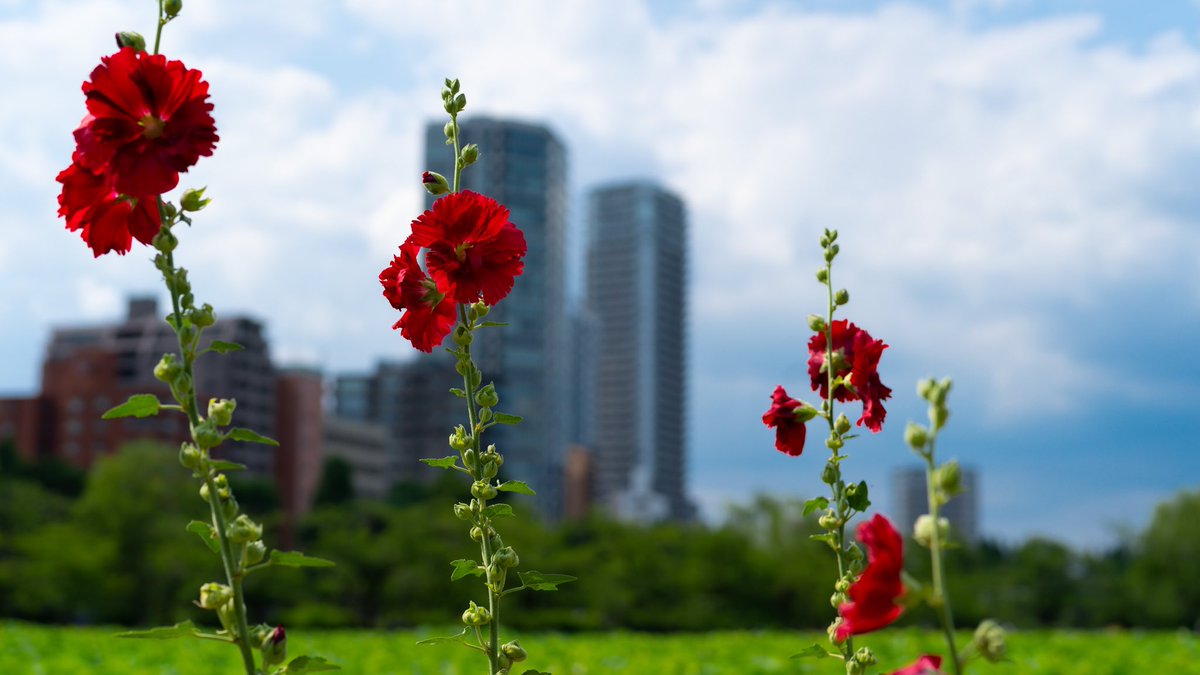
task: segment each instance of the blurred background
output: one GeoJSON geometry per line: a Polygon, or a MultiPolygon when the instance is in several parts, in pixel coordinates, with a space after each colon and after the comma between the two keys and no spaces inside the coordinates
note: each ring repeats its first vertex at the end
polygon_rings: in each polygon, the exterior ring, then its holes
{"type": "MultiPolygon", "coordinates": [[[[823,493],[819,436],[800,459],[779,454],[760,418],[776,383],[806,397],[806,314],[824,311],[823,289],[815,281],[822,227],[842,232],[834,283],[851,291],[846,316],[889,344],[879,371],[894,392],[884,432],[854,441],[847,472],[867,479],[875,506],[905,528],[920,510],[903,423],[925,417],[914,387],[918,377],[952,375],[951,418],[938,452],[965,465],[970,492],[955,503],[962,587],[959,620],[997,614],[1021,625],[1192,625],[1200,614],[1200,582],[1185,567],[1200,539],[1200,449],[1189,430],[1200,393],[1200,234],[1193,176],[1200,150],[1200,8],[1193,2],[966,0],[895,3],[846,0],[562,3],[192,2],[165,32],[163,52],[205,72],[222,141],[182,182],[215,198],[180,245],[198,295],[224,317],[213,336],[247,344],[246,352],[207,360],[201,394],[237,397],[239,422],[280,439],[282,447],[230,447],[230,455],[249,466],[237,491],[248,512],[265,516],[278,540],[340,563],[332,574],[280,573],[250,589],[271,614],[294,625],[410,625],[445,616],[467,598],[441,571],[468,543],[447,506],[465,490],[415,459],[445,455],[444,438],[457,417],[450,364],[419,355],[390,328],[395,319],[376,278],[427,204],[419,172],[448,165],[438,93],[444,77],[460,77],[468,99],[464,133],[483,150],[466,183],[507,203],[531,244],[526,272],[497,318],[513,323],[481,348],[505,410],[527,418],[516,435],[499,436],[510,474],[539,490],[512,537],[527,566],[585,577],[554,597],[521,598],[530,627],[671,629],[825,624],[830,560],[809,540],[797,503],[823,493]],[[745,575],[764,580],[761,598],[743,588],[745,575]]],[[[203,507],[173,456],[182,432],[173,420],[100,423],[102,410],[155,385],[149,369],[168,348],[162,294],[147,248],[97,259],[55,216],[56,173],[67,165],[84,102],[79,87],[121,29],[153,33],[154,2],[0,0],[0,229],[0,529],[0,615],[52,621],[163,622],[182,615],[212,560],[182,525],[203,507]]]]}

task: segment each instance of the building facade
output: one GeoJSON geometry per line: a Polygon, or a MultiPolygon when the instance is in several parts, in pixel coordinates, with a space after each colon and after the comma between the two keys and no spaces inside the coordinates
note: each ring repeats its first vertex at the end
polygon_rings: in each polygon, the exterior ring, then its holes
{"type": "Polygon", "coordinates": [[[679,197],[649,182],[628,182],[594,189],[587,198],[587,304],[598,324],[595,352],[594,429],[598,500],[621,518],[644,522],[691,519],[694,510],[687,496],[686,410],[687,232],[685,208],[679,197]]]}
{"type": "MultiPolygon", "coordinates": [[[[893,485],[894,513],[897,519],[896,527],[907,536],[912,537],[914,523],[919,516],[929,513],[925,468],[906,467],[893,472],[893,485]]],[[[962,492],[941,508],[941,514],[950,521],[952,538],[969,543],[977,542],[979,535],[978,509],[980,501],[977,475],[975,470],[963,467],[961,471],[962,492]]]]}
{"type": "MultiPolygon", "coordinates": [[[[546,126],[480,117],[460,121],[461,142],[479,145],[480,160],[463,171],[463,188],[489,195],[510,209],[512,222],[523,231],[528,248],[523,271],[510,295],[498,305],[489,319],[509,324],[500,330],[484,330],[472,349],[487,381],[494,381],[501,399],[497,410],[525,418],[518,427],[497,426],[488,431],[488,442],[496,443],[506,457],[504,475],[529,482],[539,492],[535,504],[548,518],[561,515],[564,459],[568,424],[565,361],[565,246],[567,203],[566,148],[546,126]]],[[[425,168],[449,176],[453,175],[453,155],[445,143],[442,122],[426,126],[425,168]]]]}

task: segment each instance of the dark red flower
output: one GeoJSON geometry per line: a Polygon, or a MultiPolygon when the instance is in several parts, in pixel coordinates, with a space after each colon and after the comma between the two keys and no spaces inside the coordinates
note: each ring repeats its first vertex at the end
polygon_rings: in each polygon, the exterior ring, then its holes
{"type": "Polygon", "coordinates": [[[509,220],[509,210],[494,199],[469,191],[448,194],[434,202],[432,209],[425,212],[413,222],[410,241],[429,249],[425,258],[430,274],[445,293],[461,304],[477,302],[481,293],[486,304],[495,305],[511,291],[516,277],[523,273],[523,261],[527,248],[524,236],[509,220]]]}
{"type": "Polygon", "coordinates": [[[939,674],[942,661],[941,657],[936,655],[922,655],[916,662],[892,673],[891,675],[935,675],[939,674]]]}
{"type": "MultiPolygon", "coordinates": [[[[870,334],[845,320],[831,322],[834,378],[846,378],[850,386],[838,386],[834,394],[836,400],[844,402],[858,400],[863,401],[863,413],[856,423],[860,426],[865,425],[873,432],[880,432],[887,413],[881,402],[890,398],[891,390],[881,382],[877,369],[884,349],[888,347],[883,341],[873,339],[870,334]]],[[[809,373],[814,391],[819,391],[822,398],[829,399],[828,373],[823,370],[826,356],[826,336],[824,332],[818,332],[809,341],[809,373]]]]}
{"type": "Polygon", "coordinates": [[[74,162],[73,164],[58,174],[57,181],[62,184],[58,214],[66,219],[68,230],[81,232],[81,236],[97,257],[110,251],[123,255],[131,249],[133,237],[144,244],[149,244],[160,229],[161,222],[156,196],[133,197],[119,194],[107,179],[74,162]]]}
{"type": "Polygon", "coordinates": [[[864,571],[847,592],[851,601],[839,605],[839,612],[843,620],[836,630],[836,637],[840,642],[850,636],[870,632],[885,627],[897,619],[903,610],[895,601],[903,592],[901,577],[903,561],[903,543],[899,534],[885,517],[876,514],[873,518],[859,525],[856,538],[868,549],[868,563],[864,571]]]}
{"type": "Polygon", "coordinates": [[[776,430],[776,449],[791,456],[801,456],[806,437],[806,430],[805,421],[797,417],[796,410],[805,407],[805,404],[789,397],[783,387],[779,384],[772,395],[772,405],[762,418],[765,425],[776,430]]]}
{"type": "Polygon", "coordinates": [[[218,138],[208,99],[208,86],[200,71],[186,68],[180,61],[168,61],[163,55],[152,55],[126,47],[102,60],[83,85],[89,116],[75,133],[77,145],[76,161],[94,172],[111,176],[116,190],[123,194],[158,195],[173,189],[178,183],[178,174],[193,166],[201,156],[210,156],[218,138]]]}
{"type": "Polygon", "coordinates": [[[452,329],[456,319],[456,304],[440,290],[436,282],[425,275],[417,260],[419,247],[410,240],[400,247],[400,255],[395,257],[390,265],[380,273],[379,278],[384,289],[383,293],[395,309],[404,311],[403,316],[394,324],[393,329],[400,329],[402,336],[410,341],[419,350],[428,353],[441,344],[452,329]]]}

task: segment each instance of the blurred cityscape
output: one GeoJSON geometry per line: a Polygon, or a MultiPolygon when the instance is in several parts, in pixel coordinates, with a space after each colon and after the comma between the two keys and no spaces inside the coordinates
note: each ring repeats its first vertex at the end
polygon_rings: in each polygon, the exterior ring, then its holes
{"type": "MultiPolygon", "coordinates": [[[[567,302],[567,151],[562,141],[544,125],[478,117],[461,123],[463,140],[485,148],[477,165],[464,173],[464,188],[490,195],[507,206],[529,245],[524,274],[490,318],[509,326],[484,332],[474,348],[478,363],[501,395],[500,410],[525,418],[519,427],[497,427],[488,435],[507,454],[506,474],[528,481],[539,493],[533,504],[548,520],[578,519],[597,507],[630,522],[691,521],[697,512],[687,495],[686,382],[687,214],[681,198],[650,182],[637,180],[595,187],[586,195],[586,290],[580,302],[567,302]]],[[[369,373],[330,373],[273,363],[264,325],[251,316],[222,317],[205,338],[241,344],[244,350],[205,358],[196,383],[202,400],[214,396],[237,399],[236,423],[279,440],[279,447],[234,442],[220,449],[224,457],[246,465],[248,475],[273,481],[286,519],[294,523],[309,511],[326,467],[334,463],[348,468],[355,497],[382,501],[397,485],[431,483],[439,474],[417,460],[448,454],[447,435],[463,418],[460,402],[447,391],[460,383],[450,357],[442,352],[401,361],[380,360],[369,373]]],[[[134,439],[154,439],[175,444],[189,435],[183,416],[101,421],[101,414],[137,393],[155,393],[165,400],[170,393],[152,374],[159,357],[178,348],[154,296],[129,298],[127,316],[104,325],[56,327],[45,350],[40,390],[28,396],[0,399],[0,441],[8,440],[27,463],[53,458],[82,470],[134,439]]],[[[448,175],[452,173],[441,125],[430,123],[425,136],[425,167],[448,175]]]]}

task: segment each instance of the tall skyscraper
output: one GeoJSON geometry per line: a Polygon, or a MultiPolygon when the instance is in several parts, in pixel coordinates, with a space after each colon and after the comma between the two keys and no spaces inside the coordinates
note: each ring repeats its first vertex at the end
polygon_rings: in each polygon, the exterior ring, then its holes
{"type": "Polygon", "coordinates": [[[598,322],[595,371],[595,443],[598,499],[621,518],[646,522],[691,519],[693,509],[686,495],[686,263],[687,233],[685,209],[679,197],[649,182],[630,182],[595,188],[588,197],[587,303],[598,322]]]}
{"type": "MultiPolygon", "coordinates": [[[[906,467],[893,472],[893,498],[897,529],[907,536],[912,536],[913,526],[918,516],[929,513],[925,469],[917,467],[906,467]]],[[[975,542],[978,538],[978,512],[979,498],[977,474],[973,469],[963,468],[961,474],[962,492],[941,508],[941,515],[948,519],[951,525],[952,538],[965,542],[975,542]]]]}
{"type": "MultiPolygon", "coordinates": [[[[512,222],[523,231],[528,247],[523,271],[510,295],[498,305],[489,319],[510,324],[506,328],[483,330],[472,349],[487,381],[494,380],[501,398],[498,410],[525,418],[518,427],[497,426],[488,431],[488,442],[495,442],[506,457],[504,475],[529,482],[539,493],[534,503],[547,516],[556,517],[561,513],[564,458],[567,432],[564,328],[565,286],[564,265],[567,200],[566,155],[564,146],[548,128],[533,124],[482,117],[460,121],[461,141],[479,145],[480,160],[463,171],[463,187],[492,197],[510,209],[512,222]]],[[[453,173],[453,155],[446,145],[441,121],[426,128],[425,168],[451,177],[453,173]]]]}

